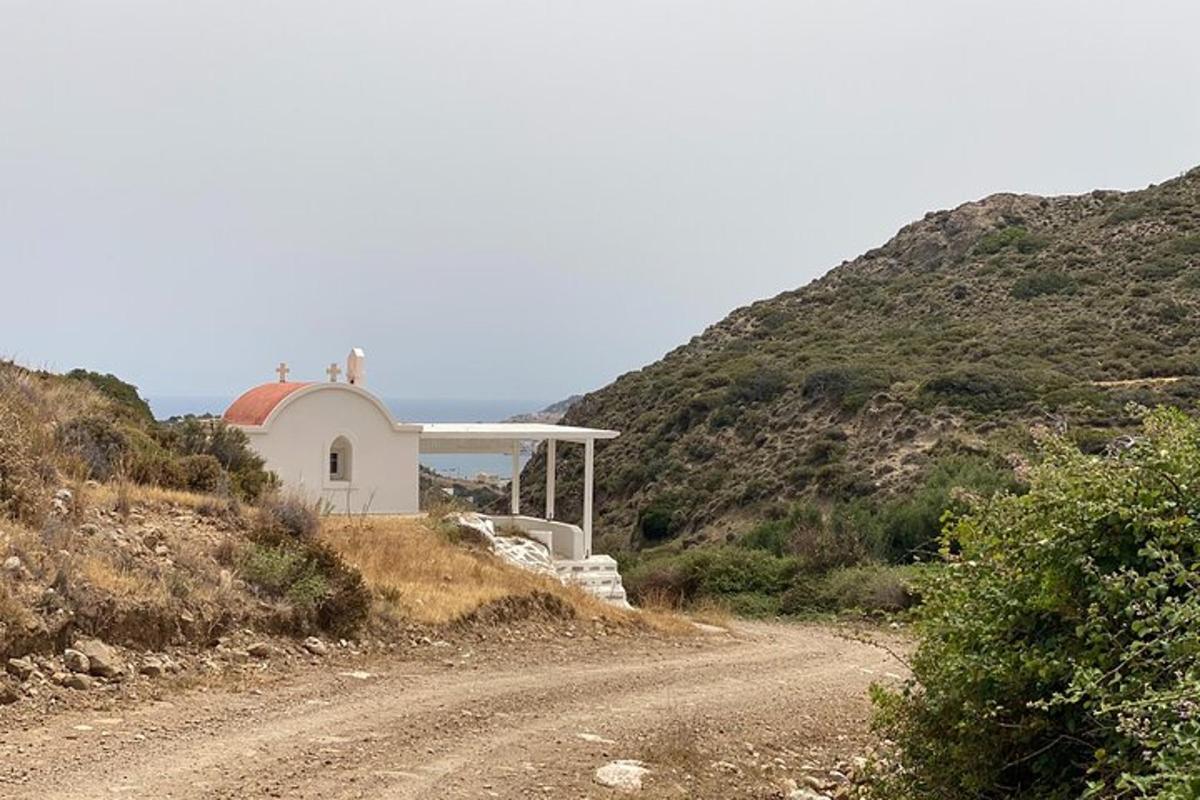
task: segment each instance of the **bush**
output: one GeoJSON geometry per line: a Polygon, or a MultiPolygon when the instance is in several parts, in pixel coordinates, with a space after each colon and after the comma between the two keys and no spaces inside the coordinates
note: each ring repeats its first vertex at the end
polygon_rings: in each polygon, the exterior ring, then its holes
{"type": "Polygon", "coordinates": [[[130,447],[129,439],[125,432],[110,420],[99,416],[86,416],[65,422],[59,429],[59,440],[64,451],[78,458],[87,471],[88,477],[100,481],[108,480],[118,474],[122,469],[124,458],[130,447]]]}
{"type": "Polygon", "coordinates": [[[1044,237],[1031,232],[1023,226],[1014,225],[985,234],[976,245],[977,252],[988,255],[995,254],[1009,248],[1015,249],[1019,252],[1025,254],[1033,253],[1043,248],[1048,244],[1048,240],[1044,237]]]}
{"type": "Polygon", "coordinates": [[[180,421],[166,425],[163,434],[164,443],[174,452],[189,456],[205,455],[214,458],[228,475],[228,490],[240,499],[252,502],[258,500],[265,492],[276,487],[277,483],[274,475],[266,470],[264,460],[253,451],[244,432],[219,420],[198,418],[189,416],[180,421]]]}
{"type": "Polygon", "coordinates": [[[193,492],[215,494],[226,488],[225,473],[219,461],[211,455],[202,454],[182,457],[177,463],[178,475],[178,481],[181,487],[193,492]]]}
{"type": "Polygon", "coordinates": [[[801,393],[805,398],[820,399],[836,403],[848,410],[858,410],[870,399],[871,395],[887,386],[888,382],[883,376],[866,369],[840,366],[814,370],[806,375],[802,385],[801,393]]]}
{"type": "Polygon", "coordinates": [[[643,540],[651,542],[663,541],[671,537],[679,527],[678,503],[672,497],[661,497],[653,500],[639,511],[638,522],[638,530],[643,540]]]}
{"type": "Polygon", "coordinates": [[[1065,440],[1050,440],[1025,496],[1005,494],[978,505],[946,531],[962,548],[961,557],[921,581],[920,645],[913,661],[913,679],[901,693],[875,691],[881,731],[899,745],[904,769],[876,786],[879,797],[942,798],[981,797],[1130,797],[1195,798],[1200,792],[1200,591],[1200,471],[1200,424],[1173,410],[1158,410],[1147,417],[1144,438],[1119,456],[1086,456],[1065,440]]]}
{"type": "Polygon", "coordinates": [[[893,562],[906,562],[919,555],[935,556],[946,512],[964,512],[969,496],[989,496],[1001,490],[1017,491],[1019,487],[1010,468],[1001,467],[986,459],[973,456],[959,456],[944,459],[935,464],[917,488],[908,497],[899,499],[882,507],[877,514],[877,534],[879,538],[874,554],[893,562]]]}
{"type": "Polygon", "coordinates": [[[1019,277],[1014,283],[1009,294],[1015,299],[1025,300],[1047,295],[1073,293],[1077,288],[1077,283],[1071,276],[1059,271],[1040,271],[1019,277]]]}
{"type": "Polygon", "coordinates": [[[793,506],[783,518],[761,523],[738,540],[738,545],[745,548],[762,550],[780,557],[791,552],[793,538],[797,529],[823,526],[824,522],[819,509],[812,505],[806,503],[793,506]]]}
{"type": "Polygon", "coordinates": [[[783,594],[779,603],[780,612],[786,614],[805,614],[821,612],[857,611],[871,614],[901,612],[916,605],[918,598],[913,583],[917,568],[879,565],[864,565],[838,569],[822,576],[798,574],[792,587],[783,594]]]}
{"type": "Polygon", "coordinates": [[[777,557],[763,551],[732,547],[704,547],[671,554],[647,554],[631,565],[623,577],[625,585],[635,600],[653,597],[682,605],[705,599],[733,601],[743,612],[753,607],[775,609],[778,597],[787,587],[798,566],[794,559],[777,557]]]}
{"type": "Polygon", "coordinates": [[[103,374],[77,368],[66,374],[66,378],[87,383],[96,389],[103,395],[114,401],[128,416],[132,421],[145,423],[153,422],[154,418],[150,407],[147,402],[140,397],[136,386],[123,381],[111,374],[103,374]]]}
{"type": "Polygon", "coordinates": [[[1034,393],[1024,380],[1011,374],[956,371],[937,376],[925,382],[920,390],[925,397],[982,413],[1018,408],[1034,399],[1034,393]]]}
{"type": "Polygon", "coordinates": [[[759,403],[768,401],[780,395],[786,390],[788,383],[788,374],[774,367],[756,364],[740,364],[733,370],[731,381],[726,390],[727,403],[759,403]]]}
{"type": "Polygon", "coordinates": [[[320,530],[320,519],[317,505],[306,501],[301,497],[289,494],[283,495],[276,494],[266,498],[259,504],[258,513],[257,528],[262,531],[280,534],[296,540],[308,540],[314,538],[320,530]]]}
{"type": "MultiPolygon", "coordinates": [[[[302,630],[314,625],[335,635],[350,635],[366,621],[371,605],[371,594],[360,573],[342,560],[335,550],[309,535],[299,536],[273,513],[259,516],[258,525],[251,535],[251,543],[237,564],[241,576],[269,596],[289,602],[296,613],[295,625],[302,630]]],[[[296,509],[295,505],[280,503],[274,507],[296,509]]]]}

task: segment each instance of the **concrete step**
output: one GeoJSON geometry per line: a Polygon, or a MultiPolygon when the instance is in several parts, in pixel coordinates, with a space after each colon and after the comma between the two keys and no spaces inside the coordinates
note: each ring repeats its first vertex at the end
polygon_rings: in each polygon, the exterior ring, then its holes
{"type": "Polygon", "coordinates": [[[606,555],[595,555],[587,559],[576,560],[556,559],[554,563],[555,571],[564,584],[573,584],[601,599],[623,607],[628,607],[627,597],[615,559],[606,555]]]}

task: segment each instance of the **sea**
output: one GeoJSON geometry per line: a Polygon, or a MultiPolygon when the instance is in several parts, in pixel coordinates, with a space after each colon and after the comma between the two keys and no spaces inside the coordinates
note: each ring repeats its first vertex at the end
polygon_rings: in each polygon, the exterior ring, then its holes
{"type": "MultiPolygon", "coordinates": [[[[499,422],[518,414],[533,412],[549,405],[554,399],[444,398],[382,398],[398,422],[499,422]]],[[[421,456],[422,464],[443,474],[461,478],[472,478],[481,473],[506,480],[511,477],[511,457],[507,455],[485,454],[440,454],[421,456]]],[[[157,419],[162,419],[189,414],[222,414],[233,400],[233,396],[152,396],[147,399],[157,419]]]]}

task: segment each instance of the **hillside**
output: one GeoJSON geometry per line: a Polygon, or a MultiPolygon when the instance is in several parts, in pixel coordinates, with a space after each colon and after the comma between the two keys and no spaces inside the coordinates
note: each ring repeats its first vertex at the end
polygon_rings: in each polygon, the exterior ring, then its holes
{"type": "MultiPolygon", "coordinates": [[[[741,308],[658,361],[578,400],[565,416],[565,423],[621,429],[623,436],[597,450],[597,528],[602,546],[614,550],[684,537],[688,542],[740,534],[763,520],[782,519],[802,503],[826,515],[849,504],[871,512],[909,499],[935,481],[944,492],[964,474],[984,475],[985,486],[1012,480],[1011,455],[1029,451],[1029,422],[1065,429],[1086,449],[1097,450],[1135,424],[1125,409],[1129,402],[1194,405],[1200,389],[1200,168],[1173,180],[1135,192],[1102,191],[1063,197],[1000,194],[928,215],[902,229],[893,239],[794,291],[741,308]]],[[[560,469],[560,509],[577,513],[579,457],[566,448],[560,469]]],[[[529,464],[525,482],[532,502],[539,502],[545,463],[540,455],[529,464]]]]}
{"type": "Polygon", "coordinates": [[[486,638],[513,624],[569,635],[581,619],[603,634],[687,631],[691,626],[670,615],[637,615],[608,606],[575,588],[507,564],[451,526],[423,519],[329,517],[300,497],[281,493],[242,433],[215,420],[155,421],[135,388],[113,376],[78,370],[61,376],[0,361],[0,707],[16,703],[45,707],[86,701],[88,691],[137,693],[137,677],[192,680],[198,672],[257,670],[266,661],[281,663],[322,655],[325,646],[309,637],[400,646],[453,635],[447,628],[486,638]]]}

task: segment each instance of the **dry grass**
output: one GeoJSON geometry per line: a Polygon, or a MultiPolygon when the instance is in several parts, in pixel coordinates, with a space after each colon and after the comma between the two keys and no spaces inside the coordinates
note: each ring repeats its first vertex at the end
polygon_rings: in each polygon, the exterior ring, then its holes
{"type": "Polygon", "coordinates": [[[689,607],[687,614],[690,618],[697,622],[718,627],[727,628],[733,623],[735,617],[727,607],[717,600],[712,598],[705,598],[689,607]]]}
{"type": "Polygon", "coordinates": [[[155,506],[173,505],[195,510],[219,501],[211,495],[133,483],[128,481],[112,481],[101,484],[88,486],[84,491],[86,503],[116,508],[123,504],[139,504],[155,506]]]}
{"type": "Polygon", "coordinates": [[[676,614],[628,612],[604,603],[576,587],[564,586],[556,580],[511,566],[484,552],[453,544],[425,517],[378,516],[370,517],[330,517],[323,520],[322,538],[337,550],[346,561],[358,568],[380,602],[399,617],[423,624],[442,625],[452,623],[489,604],[546,593],[564,601],[579,616],[602,619],[618,626],[644,626],[663,633],[687,633],[691,626],[676,614]]]}
{"type": "Polygon", "coordinates": [[[116,599],[140,602],[166,603],[167,599],[167,592],[162,579],[144,570],[136,570],[120,565],[104,555],[88,554],[79,559],[75,567],[75,577],[89,586],[116,599]]]}
{"type": "Polygon", "coordinates": [[[686,619],[699,623],[725,628],[729,628],[735,617],[720,601],[712,598],[704,598],[684,609],[677,595],[661,590],[652,590],[644,594],[639,601],[639,607],[645,615],[666,618],[686,619]]]}
{"type": "Polygon", "coordinates": [[[647,800],[684,800],[697,797],[715,797],[744,800],[783,796],[776,782],[757,769],[754,761],[746,764],[746,757],[728,741],[722,742],[691,719],[693,715],[682,709],[674,709],[663,715],[674,720],[652,733],[645,742],[639,757],[651,770],[643,796],[647,800]]]}

